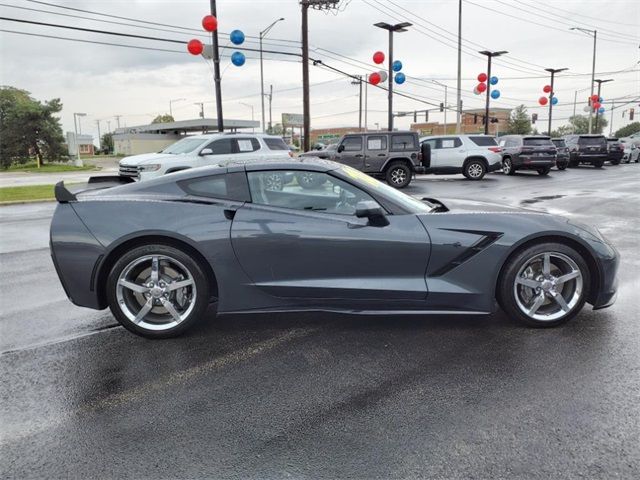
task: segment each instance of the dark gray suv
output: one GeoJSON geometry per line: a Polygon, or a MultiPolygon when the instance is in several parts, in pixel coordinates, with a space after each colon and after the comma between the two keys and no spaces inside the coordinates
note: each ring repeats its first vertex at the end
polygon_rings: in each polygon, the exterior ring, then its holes
{"type": "Polygon", "coordinates": [[[507,135],[499,138],[499,145],[503,148],[502,157],[503,174],[513,175],[518,170],[522,169],[527,170],[535,170],[541,175],[547,175],[550,171],[552,167],[556,166],[557,148],[552,142],[550,137],[537,135],[507,135]]]}
{"type": "Polygon", "coordinates": [[[374,132],[347,134],[338,142],[337,147],[330,159],[342,164],[347,165],[373,176],[385,179],[388,184],[396,188],[404,188],[410,183],[415,173],[425,173],[425,168],[422,164],[422,154],[418,134],[410,131],[374,132]]]}

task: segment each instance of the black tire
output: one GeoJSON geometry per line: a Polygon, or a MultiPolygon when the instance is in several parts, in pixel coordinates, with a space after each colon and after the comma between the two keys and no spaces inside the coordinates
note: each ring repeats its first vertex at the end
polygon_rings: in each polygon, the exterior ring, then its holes
{"type": "Polygon", "coordinates": [[[300,172],[295,175],[298,185],[305,189],[316,189],[323,185],[326,180],[323,175],[316,175],[312,172],[300,172]]]}
{"type": "Polygon", "coordinates": [[[543,168],[538,168],[537,171],[540,176],[544,176],[548,175],[551,169],[551,167],[541,167],[543,168]]]}
{"type": "Polygon", "coordinates": [[[615,160],[611,160],[610,163],[612,165],[616,165],[614,166],[620,165],[621,161],[621,159],[613,159],[615,160]]]}
{"type": "Polygon", "coordinates": [[[389,164],[385,172],[385,179],[390,186],[400,189],[404,188],[410,184],[412,176],[412,170],[406,163],[400,161],[389,164]]]}
{"type": "Polygon", "coordinates": [[[465,167],[464,166],[463,174],[467,179],[476,181],[477,180],[482,180],[485,175],[487,170],[485,163],[481,160],[477,159],[473,159],[466,162],[465,167]]]}
{"type": "MultiPolygon", "coordinates": [[[[202,318],[209,304],[210,288],[207,276],[197,262],[189,255],[180,249],[164,244],[151,244],[134,248],[125,253],[116,261],[109,274],[106,284],[106,295],[111,312],[121,325],[133,333],[149,338],[168,338],[178,336],[202,318]],[[166,275],[169,268],[174,266],[168,259],[176,262],[186,269],[187,275],[181,280],[171,279],[175,281],[192,280],[192,286],[177,289],[163,295],[165,299],[157,298],[150,293],[137,293],[127,287],[118,287],[121,276],[128,271],[135,262],[140,262],[140,269],[145,266],[143,259],[159,257],[159,286],[172,277],[166,275]],[[153,304],[150,311],[143,317],[141,322],[137,323],[127,316],[132,314],[130,305],[143,310],[144,297],[148,297],[147,303],[153,304]],[[171,319],[175,319],[161,303],[168,300],[177,315],[185,314],[185,318],[173,325],[171,319]],[[177,298],[178,294],[182,295],[182,303],[189,306],[182,309],[177,298]],[[195,301],[189,302],[189,295],[192,299],[195,294],[195,301]],[[163,324],[163,319],[168,321],[163,324]]],[[[137,287],[147,287],[143,280],[135,282],[137,287]]],[[[146,270],[140,270],[140,278],[144,278],[146,270]]]]}
{"type": "MultiPolygon", "coordinates": [[[[588,266],[582,256],[575,249],[563,244],[547,242],[530,246],[518,251],[509,258],[503,267],[498,282],[496,296],[500,305],[509,317],[529,326],[542,328],[558,326],[567,322],[576,316],[584,305],[589,294],[590,278],[588,266]],[[532,287],[516,284],[516,278],[524,268],[524,273],[529,273],[525,268],[533,258],[540,256],[544,257],[545,253],[549,253],[551,257],[550,262],[552,275],[561,276],[565,273],[560,269],[552,270],[569,258],[574,265],[573,269],[580,270],[580,284],[578,288],[579,279],[569,280],[557,287],[553,286],[550,292],[541,288],[536,290],[532,287]],[[524,311],[535,306],[536,297],[543,296],[546,303],[538,306],[533,315],[543,316],[548,314],[548,319],[535,318],[524,311]],[[560,292],[569,310],[565,311],[557,301],[551,299],[558,293],[557,288],[562,288],[560,292]],[[526,294],[530,294],[533,303],[527,306],[523,303],[526,294]],[[572,299],[567,303],[565,295],[572,299]],[[555,308],[560,310],[554,314],[555,308]]],[[[550,279],[544,287],[548,287],[554,283],[550,279]]],[[[521,276],[525,281],[529,281],[527,277],[521,276]]]]}
{"type": "Polygon", "coordinates": [[[561,171],[565,170],[568,166],[568,164],[564,163],[557,165],[557,169],[561,171]]]}
{"type": "Polygon", "coordinates": [[[596,168],[602,168],[604,165],[604,160],[594,161],[593,166],[596,168]]]}
{"type": "Polygon", "coordinates": [[[515,173],[515,169],[513,166],[512,161],[510,157],[507,157],[503,159],[502,164],[502,168],[503,174],[510,175],[514,175],[515,173]]]}

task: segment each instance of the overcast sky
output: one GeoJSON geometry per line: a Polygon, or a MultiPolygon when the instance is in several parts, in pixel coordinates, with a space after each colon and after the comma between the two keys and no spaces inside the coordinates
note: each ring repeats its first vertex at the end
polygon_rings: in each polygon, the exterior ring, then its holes
{"type": "MultiPolygon", "coordinates": [[[[162,31],[1,6],[2,16],[186,41],[185,45],[119,37],[3,21],[1,29],[37,34],[172,50],[172,52],[134,49],[0,32],[1,66],[0,83],[30,91],[39,101],[59,97],[63,103],[62,122],[65,130],[73,130],[73,112],[86,112],[82,132],[97,135],[95,121],[100,119],[102,131],[116,126],[115,115],[121,115],[121,125],[148,124],[156,114],[169,112],[169,99],[185,98],[172,105],[176,120],[196,118],[200,108],[193,103],[205,101],[205,116],[215,117],[212,66],[204,59],[186,54],[186,42],[199,33],[162,31]]],[[[598,30],[596,77],[615,80],[602,86],[608,120],[611,116],[610,101],[634,103],[613,110],[614,130],[629,122],[621,113],[634,105],[640,118],[640,48],[640,2],[631,0],[464,0],[463,9],[462,95],[465,109],[481,107],[485,97],[472,94],[477,74],[486,70],[486,60],[476,53],[479,49],[506,50],[510,53],[494,64],[493,72],[499,79],[500,99],[491,102],[496,108],[527,104],[530,113],[538,112],[542,124],[548,109],[536,106],[547,80],[544,67],[570,68],[557,78],[555,91],[560,103],[554,108],[554,127],[564,123],[573,111],[574,92],[578,91],[578,113],[582,113],[589,92],[593,37],[568,29],[572,26],[598,30]]],[[[309,12],[311,56],[348,73],[365,75],[377,70],[371,58],[376,49],[387,53],[387,34],[372,23],[409,21],[415,25],[395,37],[395,57],[403,62],[408,81],[396,90],[435,104],[444,100],[444,88],[427,81],[436,80],[448,86],[448,104],[455,105],[456,68],[457,0],[343,0],[338,12],[309,12]]],[[[297,0],[217,0],[221,47],[228,44],[228,31],[240,29],[248,36],[255,36],[275,19],[285,17],[266,37],[264,49],[300,53],[300,8],[297,0]]],[[[200,21],[209,9],[209,0],[45,1],[49,3],[201,31],[200,21]]],[[[358,126],[358,88],[340,74],[311,66],[312,127],[358,126]]],[[[246,52],[247,60],[243,68],[229,64],[233,45],[223,50],[223,103],[225,118],[250,119],[252,106],[256,120],[260,119],[260,66],[255,54],[246,52]]],[[[301,66],[296,56],[265,54],[265,86],[274,85],[273,106],[274,124],[283,112],[302,113],[301,66]]],[[[369,127],[386,124],[386,92],[369,87],[369,127]]],[[[25,0],[4,0],[9,5],[130,24],[135,22],[61,9],[25,0]]],[[[396,97],[394,110],[410,111],[433,107],[412,99],[396,97]]],[[[398,128],[408,127],[413,118],[397,119],[398,128]]],[[[243,46],[257,48],[256,40],[249,37],[243,46]]],[[[443,121],[443,114],[434,112],[429,119],[443,121]]],[[[455,113],[449,112],[447,122],[455,122],[455,113]]],[[[170,28],[145,24],[158,30],[170,28]]]]}

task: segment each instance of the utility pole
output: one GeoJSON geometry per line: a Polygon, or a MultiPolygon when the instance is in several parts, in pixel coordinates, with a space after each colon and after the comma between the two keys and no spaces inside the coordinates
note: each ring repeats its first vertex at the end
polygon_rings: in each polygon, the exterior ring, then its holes
{"type": "Polygon", "coordinates": [[[552,117],[553,99],[555,95],[554,88],[554,78],[555,74],[569,69],[567,68],[554,69],[552,68],[546,68],[545,71],[550,72],[551,76],[550,83],[551,90],[549,94],[549,103],[548,126],[548,135],[551,136],[552,126],[552,117]]]}
{"type": "Polygon", "coordinates": [[[368,131],[368,83],[366,80],[364,83],[364,128],[365,132],[368,131]]]}
{"type": "Polygon", "coordinates": [[[267,27],[259,33],[260,64],[261,93],[261,126],[264,133],[266,124],[265,121],[265,106],[264,99],[265,95],[264,90],[264,83],[263,60],[263,39],[267,34],[274,26],[277,23],[284,20],[284,18],[279,18],[273,22],[267,27]]]}
{"type": "Polygon", "coordinates": [[[461,112],[462,108],[461,89],[461,55],[462,39],[461,35],[462,27],[462,0],[459,0],[458,11],[458,41],[457,64],[457,81],[456,122],[456,132],[457,134],[461,133],[461,112]]]}
{"type": "Polygon", "coordinates": [[[354,75],[354,79],[351,82],[352,85],[359,85],[359,120],[358,125],[359,131],[362,131],[363,104],[362,97],[362,83],[363,83],[361,75],[354,75]]]}
{"type": "Polygon", "coordinates": [[[592,69],[591,80],[590,93],[590,97],[588,103],[590,108],[589,110],[589,114],[588,133],[591,135],[592,131],[593,113],[592,102],[591,98],[594,93],[595,72],[596,58],[597,32],[597,30],[591,30],[579,27],[573,27],[569,30],[576,30],[593,36],[593,46],[592,69]]]}
{"type": "Polygon", "coordinates": [[[375,26],[388,31],[388,88],[388,130],[393,132],[393,80],[394,82],[392,64],[393,66],[393,34],[396,32],[400,33],[407,31],[407,27],[412,26],[412,24],[408,22],[404,22],[394,25],[384,22],[379,22],[373,25],[375,26]]]}
{"type": "MultiPolygon", "coordinates": [[[[212,33],[212,47],[213,53],[214,73],[215,91],[217,115],[218,132],[223,132],[224,128],[222,100],[220,65],[218,37],[218,29],[216,28],[212,33]]],[[[212,15],[218,19],[217,12],[216,0],[210,0],[211,15],[212,15]]]]}
{"type": "Polygon", "coordinates": [[[121,115],[116,115],[114,116],[117,122],[117,127],[119,130],[120,126],[120,118],[123,116],[121,115]]]}
{"type": "Polygon", "coordinates": [[[100,124],[100,120],[96,120],[95,122],[97,126],[98,134],[98,148],[100,151],[101,147],[101,141],[100,124]]]}
{"type": "Polygon", "coordinates": [[[478,52],[483,55],[487,56],[488,60],[487,71],[487,79],[486,86],[487,84],[486,95],[485,111],[484,122],[484,134],[487,135],[489,134],[489,116],[490,94],[490,88],[491,68],[492,58],[500,56],[509,53],[506,51],[499,51],[495,52],[485,51],[478,52]]]}
{"type": "Polygon", "coordinates": [[[268,133],[272,133],[273,124],[272,123],[272,105],[273,89],[273,85],[270,85],[270,92],[268,96],[269,100],[269,120],[268,133]]]}
{"type": "Polygon", "coordinates": [[[308,41],[308,18],[309,0],[301,0],[302,18],[302,48],[303,88],[303,143],[302,148],[304,152],[310,151],[310,144],[309,140],[310,134],[310,113],[309,82],[309,57],[308,50],[309,46],[308,41]]]}
{"type": "Polygon", "coordinates": [[[200,107],[200,111],[199,116],[204,119],[204,102],[195,102],[194,105],[199,105],[200,107]]]}
{"type": "Polygon", "coordinates": [[[614,101],[612,101],[611,104],[611,113],[610,126],[609,137],[612,137],[613,121],[614,115],[614,101]]]}
{"type": "Polygon", "coordinates": [[[107,120],[107,132],[110,133],[111,133],[110,122],[110,120],[107,120]]]}
{"type": "MultiPolygon", "coordinates": [[[[603,80],[599,79],[595,79],[594,82],[598,84],[597,94],[599,99],[601,95],[601,84],[609,82],[614,81],[614,79],[609,79],[603,80]]],[[[600,114],[597,110],[596,112],[595,123],[595,130],[597,130],[599,121],[600,114]]],[[[589,109],[593,111],[593,108],[589,109]]]]}

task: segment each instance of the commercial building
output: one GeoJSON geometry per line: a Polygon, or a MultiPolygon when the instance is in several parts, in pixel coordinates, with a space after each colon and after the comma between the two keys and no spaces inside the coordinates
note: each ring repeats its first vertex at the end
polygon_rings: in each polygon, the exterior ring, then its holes
{"type": "MultiPolygon", "coordinates": [[[[467,134],[474,133],[483,133],[484,129],[483,118],[485,114],[485,109],[471,109],[462,111],[461,120],[461,133],[467,134]]],[[[454,134],[456,130],[456,123],[448,123],[445,130],[444,125],[438,122],[430,122],[426,123],[412,123],[410,129],[418,132],[422,135],[433,135],[454,134]]],[[[489,135],[497,135],[501,132],[505,132],[507,127],[508,120],[512,110],[508,108],[492,108],[489,112],[490,119],[496,120],[489,123],[489,135]]]]}

